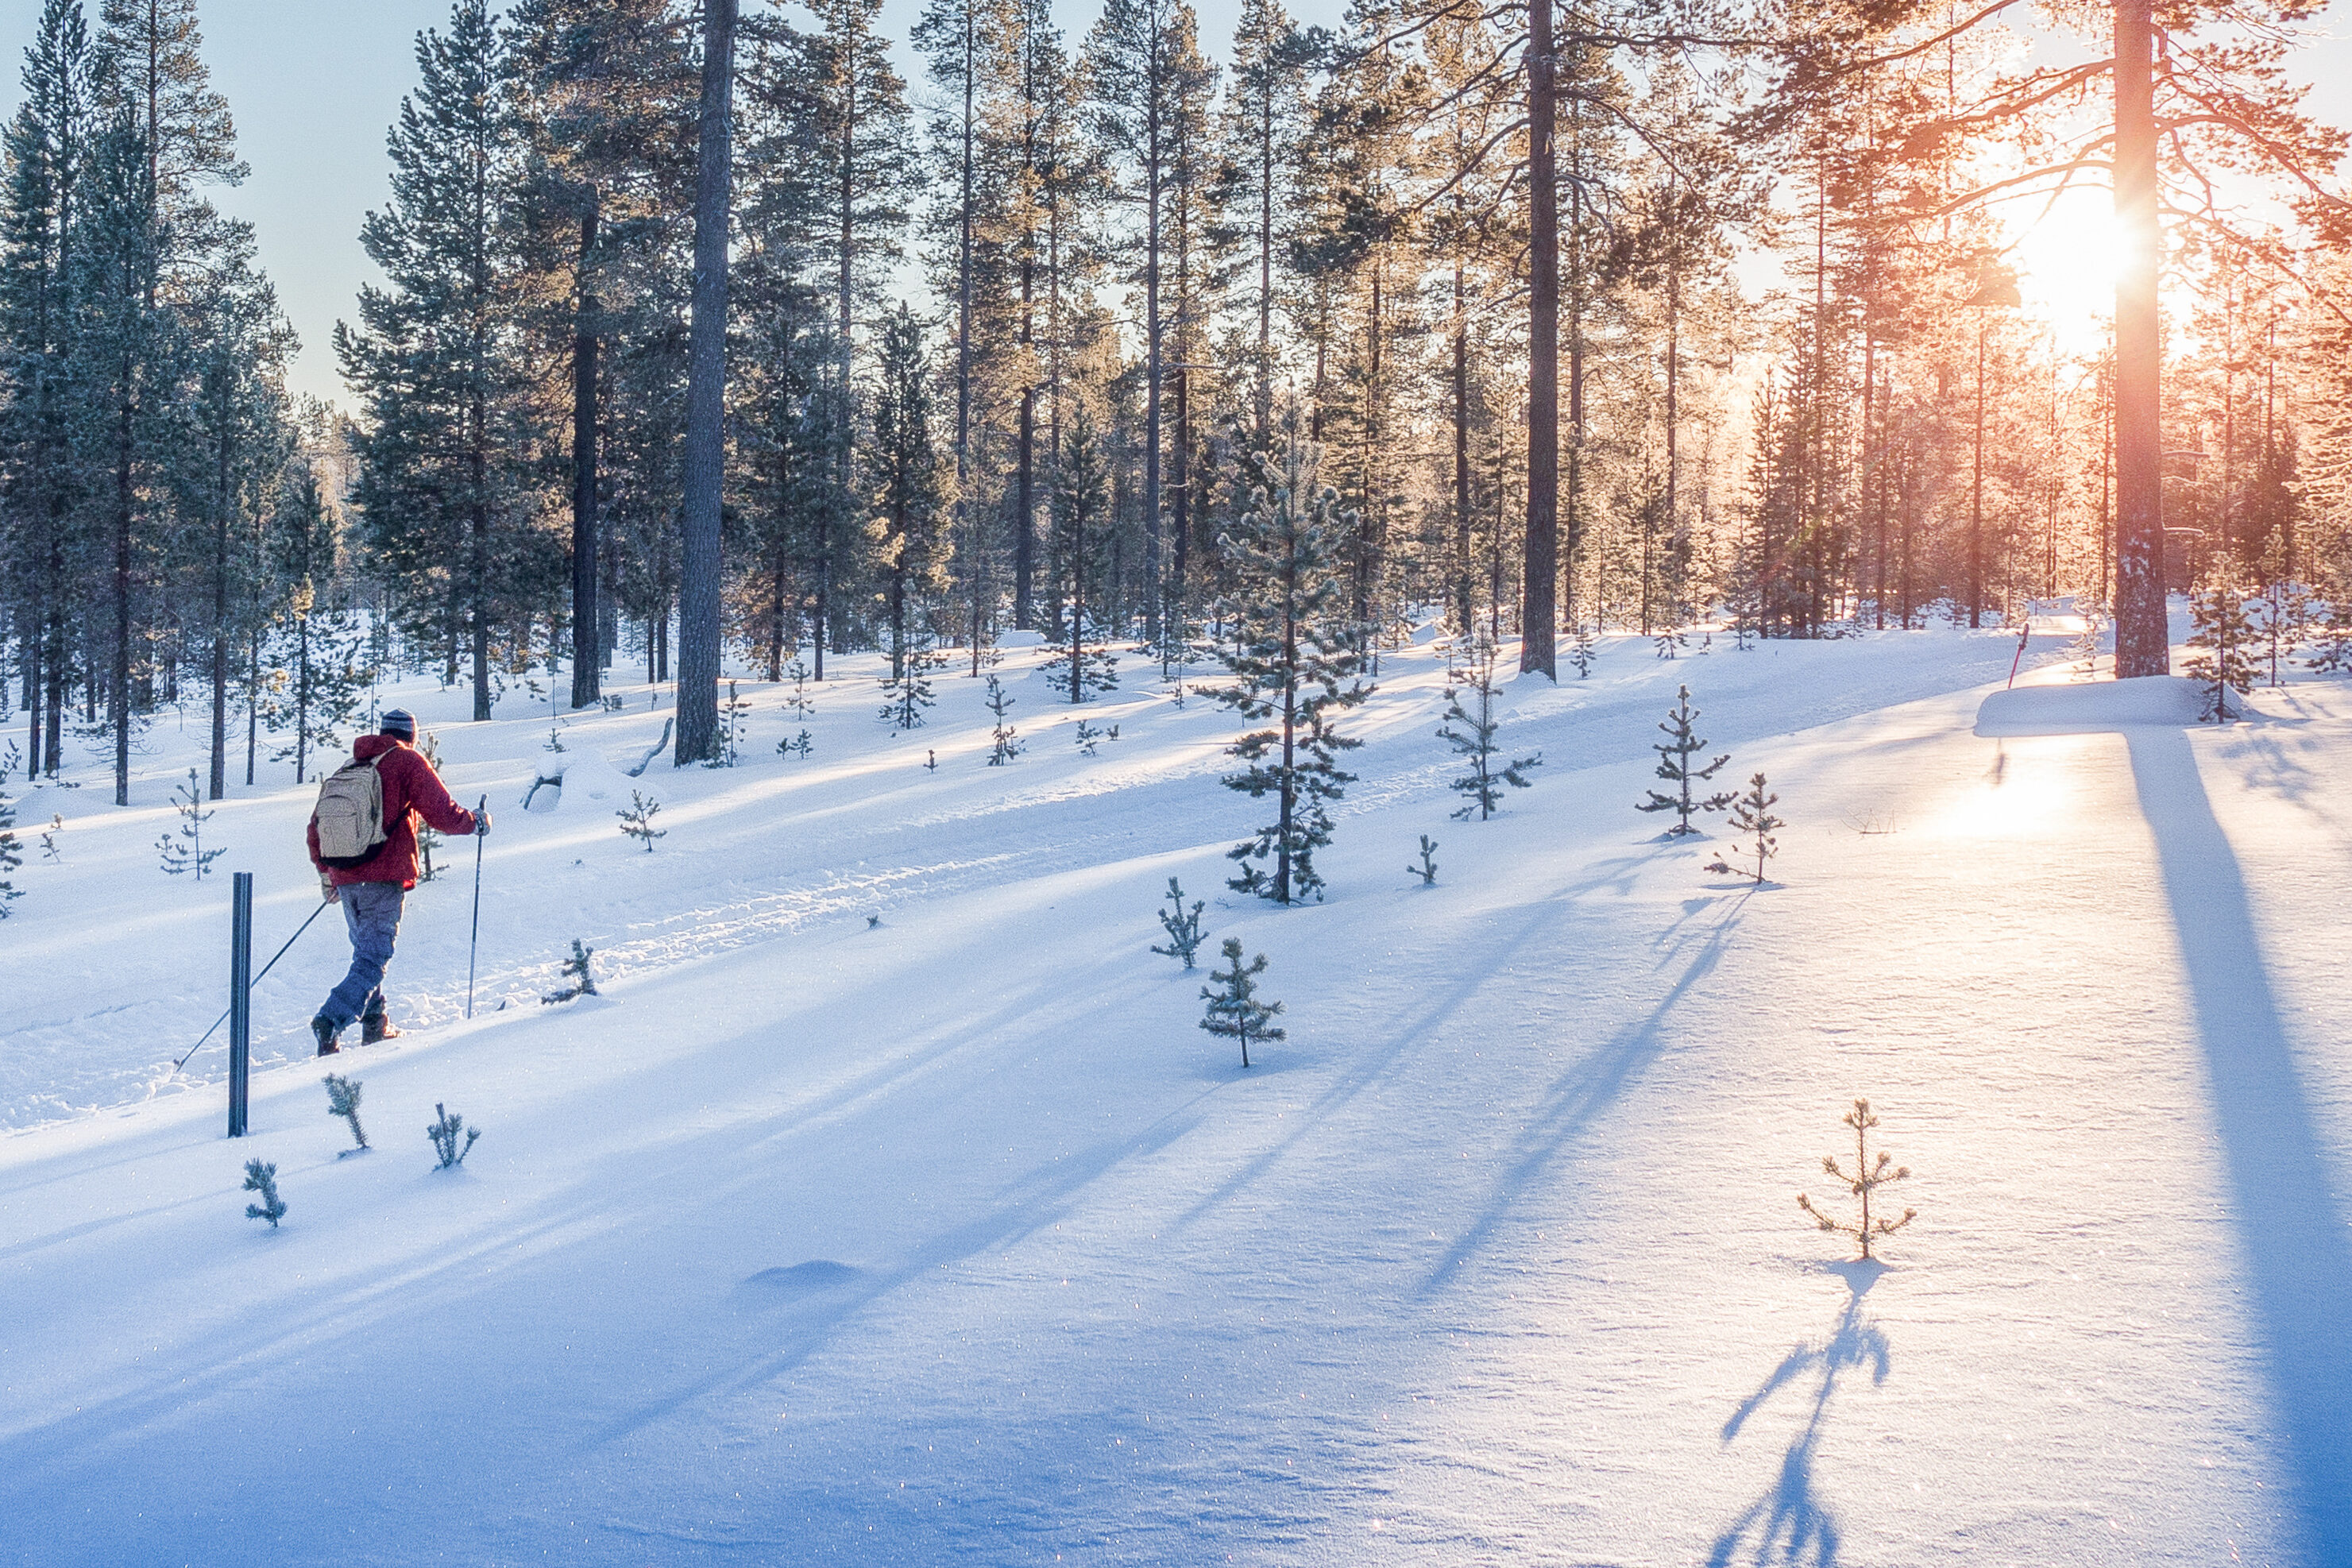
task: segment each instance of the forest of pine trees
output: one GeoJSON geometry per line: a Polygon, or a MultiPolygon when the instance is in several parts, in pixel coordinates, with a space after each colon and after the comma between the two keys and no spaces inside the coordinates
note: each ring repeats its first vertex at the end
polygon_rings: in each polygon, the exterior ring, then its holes
{"type": "Polygon", "coordinates": [[[68,734],[110,753],[121,803],[142,729],[168,703],[208,716],[212,799],[266,747],[307,770],[342,742],[381,667],[436,670],[486,719],[500,691],[536,677],[585,707],[615,666],[679,685],[681,763],[718,744],[716,668],[781,678],[845,650],[977,679],[1008,629],[1062,648],[1077,700],[1122,641],[1161,668],[1263,653],[1250,509],[1286,454],[1311,448],[1329,498],[1328,657],[1367,675],[1416,618],[1491,639],[1545,674],[1579,632],[1710,626],[1799,638],[1944,622],[1995,628],[2061,595],[2116,624],[2120,674],[2162,669],[2161,595],[2217,579],[2324,614],[2352,597],[2352,216],[2332,183],[2344,134],[2309,121],[2280,68],[2302,5],[2121,0],[2023,49],[2002,13],[1893,6],[1357,0],[1333,26],[1301,26],[1276,0],[1246,0],[1231,39],[1206,39],[1184,0],[1109,0],[1084,37],[1066,37],[1045,0],[929,0],[903,47],[883,33],[878,0],[462,0],[416,43],[414,84],[389,132],[390,194],[356,237],[377,271],[332,334],[347,399],[334,407],[289,395],[294,336],[243,225],[213,202],[244,177],[231,109],[208,77],[196,0],[42,0],[0,175],[0,677],[33,773],[55,776],[68,734]],[[2102,244],[2110,182],[2120,272],[2092,321],[2055,322],[2026,306],[2070,253],[2032,240],[2037,220],[2102,244]]]}

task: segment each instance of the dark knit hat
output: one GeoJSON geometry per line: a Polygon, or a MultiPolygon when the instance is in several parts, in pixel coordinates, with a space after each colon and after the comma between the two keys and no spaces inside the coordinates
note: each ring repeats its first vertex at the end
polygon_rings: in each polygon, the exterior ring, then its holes
{"type": "Polygon", "coordinates": [[[402,709],[394,709],[383,713],[380,724],[380,732],[404,742],[413,742],[415,732],[415,722],[413,715],[402,709]]]}

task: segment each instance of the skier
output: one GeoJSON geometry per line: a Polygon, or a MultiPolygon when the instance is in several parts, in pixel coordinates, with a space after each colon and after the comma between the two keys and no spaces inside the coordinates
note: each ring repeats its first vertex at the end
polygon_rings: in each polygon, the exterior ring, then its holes
{"type": "Polygon", "coordinates": [[[416,819],[451,836],[488,834],[490,815],[468,810],[454,801],[429,762],[413,748],[415,719],[396,708],[383,714],[379,733],[356,740],[352,760],[324,781],[307,834],[310,858],[321,875],[324,897],[341,905],[354,952],[350,969],[311,1021],[319,1056],[339,1053],[339,1035],[357,1016],[364,1045],[400,1036],[388,1020],[381,984],[394,949],[404,894],[418,879],[416,819]]]}

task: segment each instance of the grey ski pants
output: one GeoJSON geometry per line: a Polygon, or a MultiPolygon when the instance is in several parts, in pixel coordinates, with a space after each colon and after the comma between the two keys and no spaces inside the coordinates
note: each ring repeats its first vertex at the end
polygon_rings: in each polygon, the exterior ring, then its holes
{"type": "Polygon", "coordinates": [[[381,984],[393,954],[404,901],[404,889],[398,883],[366,883],[352,884],[340,889],[340,901],[352,946],[351,969],[322,1006],[320,1013],[340,1030],[366,1012],[381,1010],[381,984]]]}

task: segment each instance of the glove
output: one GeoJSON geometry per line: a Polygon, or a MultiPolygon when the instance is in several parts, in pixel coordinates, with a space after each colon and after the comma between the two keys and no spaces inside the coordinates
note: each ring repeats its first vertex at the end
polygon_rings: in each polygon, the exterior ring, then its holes
{"type": "Polygon", "coordinates": [[[486,810],[476,813],[476,825],[473,836],[480,837],[487,836],[491,826],[491,816],[486,810]]]}
{"type": "Polygon", "coordinates": [[[323,901],[331,904],[340,902],[340,889],[332,883],[331,879],[323,875],[320,878],[323,901]]]}

